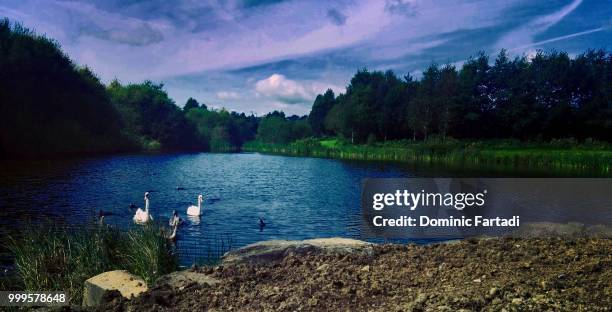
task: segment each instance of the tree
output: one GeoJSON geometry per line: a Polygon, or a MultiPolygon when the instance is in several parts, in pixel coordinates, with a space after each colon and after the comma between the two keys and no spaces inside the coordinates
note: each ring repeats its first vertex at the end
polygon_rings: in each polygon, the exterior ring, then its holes
{"type": "Polygon", "coordinates": [[[120,113],[122,121],[129,136],[145,147],[160,144],[163,150],[174,150],[197,149],[202,148],[202,143],[198,138],[196,129],[192,124],[188,123],[183,113],[168,96],[163,89],[163,84],[156,84],[150,81],[139,84],[131,84],[123,86],[115,80],[107,89],[113,104],[120,113]]]}
{"type": "Polygon", "coordinates": [[[8,19],[0,20],[0,157],[26,157],[31,158],[50,157],[88,153],[113,152],[135,149],[122,135],[120,119],[117,112],[111,104],[104,86],[89,68],[76,66],[61,50],[57,42],[38,35],[19,24],[11,24],[8,19]]]}
{"type": "Polygon", "coordinates": [[[197,100],[196,100],[191,97],[186,101],[186,102],[183,108],[183,111],[187,112],[188,111],[191,109],[196,108],[198,108],[200,105],[197,100]]]}
{"type": "Polygon", "coordinates": [[[308,117],[308,120],[311,128],[315,135],[319,136],[325,133],[324,121],[328,113],[335,104],[335,97],[334,93],[330,88],[322,95],[318,95],[315,100],[313,104],[312,109],[308,117]]]}

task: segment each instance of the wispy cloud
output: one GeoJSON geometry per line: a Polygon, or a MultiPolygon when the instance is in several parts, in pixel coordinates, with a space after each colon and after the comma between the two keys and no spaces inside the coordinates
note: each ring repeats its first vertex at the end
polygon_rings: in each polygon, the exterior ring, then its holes
{"type": "Polygon", "coordinates": [[[611,41],[598,34],[609,32],[609,15],[604,1],[560,0],[556,1],[426,0],[312,1],[284,0],[178,0],[169,2],[165,0],[98,1],[90,0],[2,0],[0,4],[0,15],[23,22],[27,26],[56,39],[62,47],[77,63],[89,65],[105,82],[117,78],[124,82],[136,82],[149,79],[165,82],[170,95],[180,104],[192,95],[211,105],[240,111],[264,113],[273,108],[281,108],[292,113],[307,113],[316,95],[331,86],[338,93],[358,68],[392,69],[401,75],[422,70],[430,63],[455,63],[480,50],[493,53],[500,48],[512,49],[524,53],[535,47],[552,47],[572,41],[599,38],[593,47],[610,46],[611,41]],[[571,25],[566,25],[573,16],[578,16],[571,25]]]}
{"type": "Polygon", "coordinates": [[[339,26],[345,24],[346,20],[347,17],[341,12],[334,8],[327,11],[327,16],[332,22],[333,23],[339,26]]]}
{"type": "Polygon", "coordinates": [[[610,27],[599,27],[597,28],[588,30],[574,33],[566,35],[556,37],[528,44],[516,47],[509,50],[513,51],[520,50],[524,50],[531,47],[538,46],[563,40],[571,39],[572,38],[586,35],[594,33],[604,31],[610,27]]]}
{"type": "Polygon", "coordinates": [[[217,99],[224,100],[234,100],[239,99],[242,97],[237,92],[231,91],[220,91],[216,93],[216,95],[217,99]]]}
{"type": "Polygon", "coordinates": [[[550,14],[539,16],[531,20],[529,23],[519,26],[503,36],[496,44],[497,49],[508,48],[513,49],[523,46],[527,47],[534,44],[533,43],[535,36],[547,30],[559,22],[565,17],[575,10],[582,2],[582,0],[573,0],[572,2],[558,10],[550,14]]]}

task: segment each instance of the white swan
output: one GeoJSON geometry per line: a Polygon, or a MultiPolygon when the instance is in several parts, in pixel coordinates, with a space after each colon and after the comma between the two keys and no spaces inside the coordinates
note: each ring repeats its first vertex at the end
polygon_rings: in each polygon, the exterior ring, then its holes
{"type": "Polygon", "coordinates": [[[149,194],[147,191],[144,195],[145,206],[144,210],[140,208],[137,209],[133,218],[134,222],[137,223],[141,224],[149,222],[153,220],[153,218],[150,213],[149,210],[149,194]]]}
{"type": "Polygon", "coordinates": [[[199,216],[202,214],[202,210],[201,208],[203,199],[203,195],[199,195],[198,198],[198,205],[196,206],[193,205],[188,207],[187,210],[187,215],[194,216],[199,216]]]}

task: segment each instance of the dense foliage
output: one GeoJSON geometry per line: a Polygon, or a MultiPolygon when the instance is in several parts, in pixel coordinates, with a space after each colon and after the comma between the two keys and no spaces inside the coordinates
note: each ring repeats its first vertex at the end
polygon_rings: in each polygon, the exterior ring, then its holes
{"type": "Polygon", "coordinates": [[[121,128],[119,116],[109,103],[109,99],[104,87],[89,69],[75,66],[54,41],[35,34],[19,25],[11,26],[8,20],[1,20],[0,25],[0,157],[9,155],[37,157],[47,155],[118,151],[127,148],[127,143],[120,134],[121,128]]]}
{"type": "Polygon", "coordinates": [[[197,129],[198,136],[202,144],[203,149],[217,151],[234,151],[239,150],[243,143],[253,139],[258,126],[258,120],[254,115],[248,116],[243,113],[229,112],[225,109],[217,110],[208,110],[205,105],[198,105],[197,100],[189,99],[185,106],[185,112],[187,120],[197,129]]]}
{"type": "Polygon", "coordinates": [[[594,139],[612,142],[612,54],[603,50],[589,51],[572,58],[563,52],[538,53],[533,58],[519,57],[512,59],[502,50],[493,62],[483,53],[466,61],[459,70],[453,65],[440,66],[433,64],[425,70],[421,79],[417,80],[409,75],[399,78],[392,72],[359,70],[351,80],[344,94],[335,95],[331,89],[316,97],[309,116],[287,116],[282,112],[275,111],[260,118],[239,113],[212,109],[190,97],[181,110],[163,89],[163,85],[150,82],[123,85],[115,80],[105,87],[87,67],[75,66],[54,41],[38,35],[19,25],[4,20],[0,22],[0,157],[41,157],[90,153],[154,150],[190,150],[237,151],[247,141],[255,139],[261,143],[284,144],[308,137],[338,136],[355,143],[371,143],[405,139],[426,140],[433,137],[475,139],[507,138],[528,141],[547,141],[557,138],[594,139]]]}
{"type": "Polygon", "coordinates": [[[287,143],[306,137],[313,136],[312,132],[306,116],[301,117],[294,115],[287,118],[283,112],[275,111],[264,116],[261,121],[257,130],[257,140],[267,143],[287,143]]]}
{"type": "Polygon", "coordinates": [[[40,158],[83,154],[137,151],[207,150],[230,151],[238,150],[245,141],[254,139],[258,123],[258,118],[224,110],[211,110],[191,97],[181,110],[163,89],[163,85],[147,81],[143,83],[122,85],[117,79],[105,87],[89,68],[76,66],[61,50],[54,41],[38,35],[18,24],[11,24],[7,19],[0,21],[0,158],[11,157],[40,158]]]}
{"type": "Polygon", "coordinates": [[[116,80],[111,83],[107,89],[114,107],[120,114],[125,136],[144,147],[148,149],[153,149],[178,150],[198,149],[202,144],[196,133],[195,128],[187,122],[183,113],[174,103],[162,89],[163,85],[158,85],[148,81],[141,84],[131,84],[124,87],[116,80]]]}
{"type": "Polygon", "coordinates": [[[334,98],[330,90],[316,98],[309,121],[316,134],[339,135],[357,142],[385,141],[389,139],[426,139],[431,136],[477,139],[504,138],[515,138],[523,140],[549,140],[555,138],[566,138],[612,140],[612,55],[602,50],[586,52],[572,59],[565,53],[552,52],[548,53],[540,52],[533,58],[519,57],[512,59],[502,50],[491,65],[487,55],[481,53],[475,58],[471,58],[458,70],[452,65],[440,66],[433,64],[424,72],[421,80],[416,80],[409,76],[400,79],[391,71],[384,72],[361,70],[352,78],[345,94],[341,94],[334,98]]]}

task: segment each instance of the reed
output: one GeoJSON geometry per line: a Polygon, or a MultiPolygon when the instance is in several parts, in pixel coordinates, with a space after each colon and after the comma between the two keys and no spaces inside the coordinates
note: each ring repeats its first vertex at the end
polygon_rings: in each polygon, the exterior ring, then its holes
{"type": "Polygon", "coordinates": [[[19,237],[9,237],[8,248],[14,257],[14,264],[20,285],[16,285],[24,290],[41,291],[67,291],[72,304],[80,304],[82,300],[83,283],[88,278],[109,270],[124,269],[142,277],[149,283],[164,274],[177,269],[177,259],[166,239],[155,225],[132,229],[126,232],[107,226],[86,226],[76,229],[48,225],[26,228],[19,237]]]}
{"type": "Polygon", "coordinates": [[[296,156],[305,156],[353,160],[389,161],[410,163],[420,165],[481,169],[498,169],[502,171],[515,172],[525,170],[545,171],[549,173],[574,174],[581,174],[600,176],[612,176],[612,147],[606,143],[589,141],[580,143],[570,139],[539,143],[535,142],[529,143],[507,140],[470,142],[454,140],[433,140],[425,142],[397,141],[367,145],[355,145],[334,139],[321,140],[313,139],[306,139],[287,144],[270,144],[254,141],[246,143],[242,149],[249,151],[296,156]]]}

